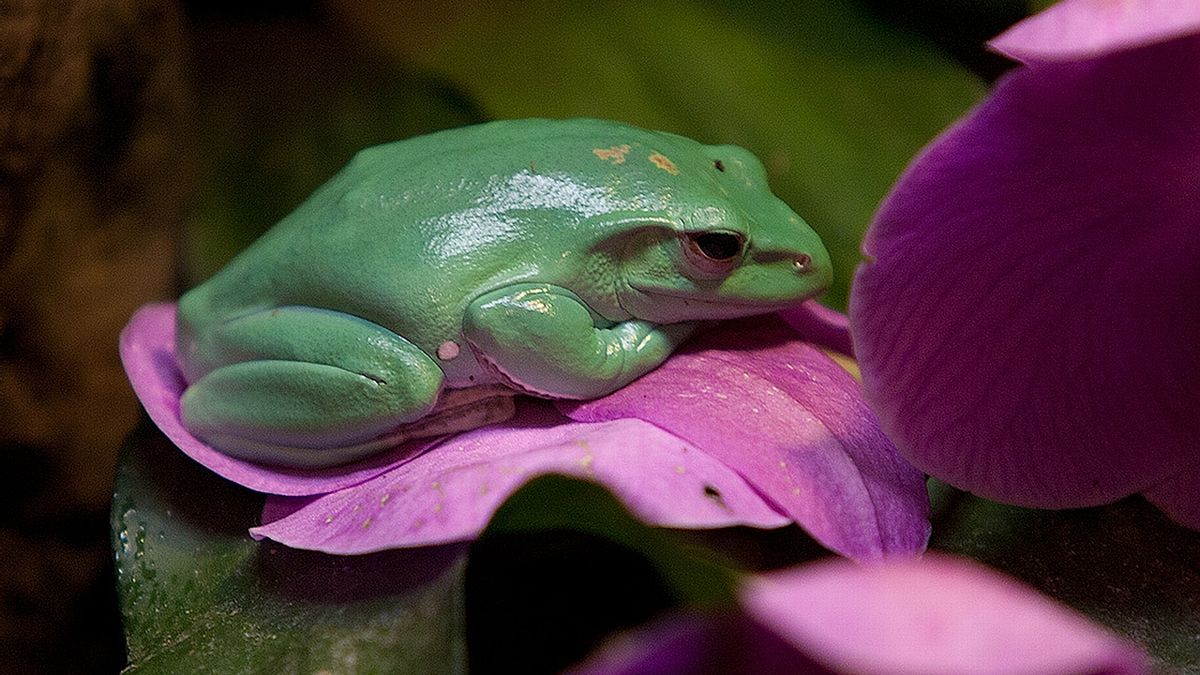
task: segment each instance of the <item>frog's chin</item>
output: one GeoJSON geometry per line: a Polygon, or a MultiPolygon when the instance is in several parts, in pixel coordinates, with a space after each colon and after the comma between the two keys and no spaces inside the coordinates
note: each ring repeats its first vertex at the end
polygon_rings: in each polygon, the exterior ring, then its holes
{"type": "Polygon", "coordinates": [[[684,321],[730,319],[771,313],[798,305],[812,297],[816,293],[798,297],[771,299],[708,296],[684,291],[632,287],[634,297],[624,299],[621,304],[633,316],[658,323],[670,323],[684,321]]]}

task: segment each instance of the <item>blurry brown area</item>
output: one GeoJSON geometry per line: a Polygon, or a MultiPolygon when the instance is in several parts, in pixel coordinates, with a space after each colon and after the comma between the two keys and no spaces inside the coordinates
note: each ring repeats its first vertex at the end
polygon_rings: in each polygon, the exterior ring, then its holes
{"type": "Polygon", "coordinates": [[[196,181],[181,13],[171,0],[5,0],[0,11],[0,466],[0,670],[7,672],[112,672],[123,660],[107,531],[107,513],[118,446],[137,420],[138,408],[121,370],[116,349],[119,330],[132,312],[144,302],[173,296],[177,236],[196,181]]]}

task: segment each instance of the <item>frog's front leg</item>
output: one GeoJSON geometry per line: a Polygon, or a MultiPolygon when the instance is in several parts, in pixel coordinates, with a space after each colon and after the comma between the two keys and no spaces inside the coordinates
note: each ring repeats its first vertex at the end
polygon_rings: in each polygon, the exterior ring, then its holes
{"type": "Polygon", "coordinates": [[[659,325],[634,319],[610,325],[597,318],[580,298],[567,289],[547,284],[518,284],[485,294],[471,303],[464,318],[464,334],[480,362],[515,387],[532,394],[556,398],[585,399],[600,397],[616,390],[660,365],[696,327],[690,323],[659,325]]]}
{"type": "Polygon", "coordinates": [[[427,354],[404,338],[374,323],[341,312],[298,306],[285,306],[230,320],[200,332],[191,332],[184,321],[177,348],[186,373],[198,369],[202,374],[186,390],[181,400],[182,423],[194,434],[225,453],[258,462],[308,467],[327,466],[358,459],[391,443],[387,432],[426,415],[436,404],[443,382],[442,370],[427,354]]]}

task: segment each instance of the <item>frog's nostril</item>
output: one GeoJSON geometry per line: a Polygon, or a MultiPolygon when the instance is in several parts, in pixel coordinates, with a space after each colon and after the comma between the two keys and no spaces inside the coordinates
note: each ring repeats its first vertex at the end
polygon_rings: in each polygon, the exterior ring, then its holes
{"type": "Polygon", "coordinates": [[[796,273],[804,275],[808,274],[813,271],[811,256],[805,253],[800,253],[793,261],[793,267],[796,273]]]}

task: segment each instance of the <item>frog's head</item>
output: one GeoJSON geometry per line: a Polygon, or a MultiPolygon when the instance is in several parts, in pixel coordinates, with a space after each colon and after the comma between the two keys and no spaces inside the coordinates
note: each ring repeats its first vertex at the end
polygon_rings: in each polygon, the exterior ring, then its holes
{"type": "Polygon", "coordinates": [[[689,320],[720,319],[764,313],[802,302],[824,291],[833,280],[829,256],[818,235],[791,209],[770,191],[763,166],[750,152],[735,146],[695,146],[678,151],[679,161],[670,165],[680,173],[657,176],[662,185],[652,187],[668,195],[650,217],[631,215],[621,247],[618,295],[620,306],[635,317],[661,323],[689,320]],[[687,181],[670,180],[687,176],[687,181]]]}

